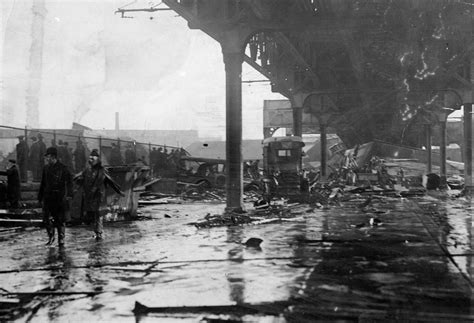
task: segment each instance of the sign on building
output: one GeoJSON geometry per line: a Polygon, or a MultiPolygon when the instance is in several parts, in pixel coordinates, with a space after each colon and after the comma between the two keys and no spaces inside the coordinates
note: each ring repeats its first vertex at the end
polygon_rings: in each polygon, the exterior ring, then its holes
{"type": "MultiPolygon", "coordinates": [[[[277,128],[284,128],[293,129],[293,114],[291,106],[291,102],[288,100],[264,100],[263,119],[264,129],[277,128]]],[[[315,134],[319,133],[319,123],[317,118],[315,115],[307,113],[303,110],[302,119],[303,133],[310,133],[315,134]]]]}

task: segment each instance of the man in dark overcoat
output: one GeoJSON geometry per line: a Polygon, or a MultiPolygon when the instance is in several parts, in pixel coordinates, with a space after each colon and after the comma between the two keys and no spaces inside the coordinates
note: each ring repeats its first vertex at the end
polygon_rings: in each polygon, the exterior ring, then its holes
{"type": "Polygon", "coordinates": [[[63,140],[61,139],[58,140],[57,149],[57,160],[66,165],[66,152],[63,140]]]}
{"type": "Polygon", "coordinates": [[[64,152],[64,158],[65,158],[63,163],[66,165],[71,172],[74,172],[73,159],[73,155],[72,148],[69,148],[69,145],[67,141],[65,141],[63,142],[64,152]]]}
{"type": "Polygon", "coordinates": [[[117,144],[113,143],[112,144],[111,151],[109,160],[109,164],[112,166],[114,166],[123,165],[123,161],[121,153],[120,148],[117,144]]]}
{"type": "Polygon", "coordinates": [[[29,148],[26,141],[25,142],[24,137],[25,136],[22,135],[18,136],[19,142],[16,146],[16,154],[17,158],[16,159],[19,170],[20,178],[21,182],[27,182],[27,162],[28,158],[29,148]]]}
{"type": "Polygon", "coordinates": [[[33,176],[33,182],[37,182],[41,180],[41,173],[39,170],[39,164],[44,161],[43,160],[43,156],[39,156],[39,148],[37,139],[35,136],[31,137],[32,143],[29,150],[28,164],[29,168],[32,172],[33,176]]]}
{"type": "Polygon", "coordinates": [[[38,142],[39,148],[40,156],[42,159],[46,151],[46,145],[43,140],[43,137],[41,133],[38,133],[37,138],[38,138],[38,142]]]}
{"type": "Polygon", "coordinates": [[[46,161],[46,166],[44,167],[38,196],[38,200],[42,203],[44,216],[43,219],[48,235],[49,239],[47,244],[50,245],[54,242],[55,236],[54,230],[57,229],[58,233],[58,242],[59,246],[64,246],[65,232],[66,213],[68,209],[69,202],[73,195],[72,180],[71,174],[66,166],[57,159],[57,147],[49,147],[44,157],[46,161]]]}
{"type": "Polygon", "coordinates": [[[33,181],[37,182],[41,181],[42,171],[43,173],[44,160],[44,156],[46,149],[46,147],[43,141],[43,137],[40,132],[36,137],[31,137],[33,143],[30,148],[29,161],[29,165],[33,173],[33,181]]]}
{"type": "Polygon", "coordinates": [[[78,172],[82,171],[86,165],[86,153],[84,145],[80,138],[78,139],[76,143],[76,147],[73,154],[74,156],[75,167],[75,171],[78,172]]]}
{"type": "Polygon", "coordinates": [[[16,166],[16,160],[10,159],[8,163],[5,171],[0,171],[0,175],[7,176],[7,197],[11,208],[19,208],[20,192],[20,179],[19,172],[16,166]]]}
{"type": "Polygon", "coordinates": [[[82,172],[78,174],[74,177],[74,181],[83,188],[83,204],[87,213],[87,217],[93,219],[94,223],[94,231],[96,235],[95,237],[97,241],[103,240],[103,220],[104,214],[101,214],[100,207],[105,198],[105,190],[108,185],[117,193],[123,196],[124,195],[119,186],[110,176],[106,169],[102,165],[100,160],[98,151],[94,148],[90,154],[88,162],[89,166],[85,168],[82,172]]]}
{"type": "Polygon", "coordinates": [[[136,162],[137,160],[135,152],[135,150],[133,149],[131,144],[129,144],[126,149],[125,152],[125,164],[130,165],[136,162]]]}

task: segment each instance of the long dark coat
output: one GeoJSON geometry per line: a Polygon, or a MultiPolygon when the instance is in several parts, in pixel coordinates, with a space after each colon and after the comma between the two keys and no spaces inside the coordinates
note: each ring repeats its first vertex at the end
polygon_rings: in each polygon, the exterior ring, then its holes
{"type": "Polygon", "coordinates": [[[22,139],[16,146],[16,160],[19,167],[19,171],[21,176],[21,180],[26,182],[27,178],[27,163],[29,152],[29,148],[25,140],[22,139]]]}
{"type": "Polygon", "coordinates": [[[129,165],[135,163],[137,161],[135,151],[133,149],[129,148],[127,148],[125,152],[125,164],[129,165]]]}
{"type": "Polygon", "coordinates": [[[79,171],[83,170],[86,165],[86,154],[85,147],[81,144],[77,144],[77,146],[73,154],[74,154],[75,168],[76,172],[81,172],[79,171]]]}
{"type": "Polygon", "coordinates": [[[30,148],[29,157],[29,166],[33,173],[34,180],[41,180],[41,176],[43,171],[44,161],[44,155],[46,151],[46,147],[43,141],[39,140],[33,143],[30,148]]]}
{"type": "Polygon", "coordinates": [[[45,208],[61,217],[64,217],[67,207],[66,197],[72,197],[73,194],[71,174],[66,166],[58,161],[52,165],[47,165],[44,167],[40,187],[38,194],[38,200],[43,202],[45,208]]]}
{"type": "Polygon", "coordinates": [[[18,170],[16,166],[17,165],[13,165],[5,171],[0,171],[0,175],[4,175],[7,176],[7,196],[9,201],[12,206],[16,207],[18,206],[18,202],[20,199],[20,179],[18,170]]]}
{"type": "Polygon", "coordinates": [[[105,200],[105,191],[107,186],[110,186],[113,190],[119,194],[123,194],[119,186],[110,176],[105,168],[100,163],[92,167],[88,167],[74,178],[75,182],[83,187],[84,195],[83,194],[85,211],[90,212],[98,212],[102,202],[105,200]]]}

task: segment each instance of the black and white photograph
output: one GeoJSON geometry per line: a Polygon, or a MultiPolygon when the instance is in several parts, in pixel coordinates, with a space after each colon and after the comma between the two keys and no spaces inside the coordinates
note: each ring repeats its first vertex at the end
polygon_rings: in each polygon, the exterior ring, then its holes
{"type": "Polygon", "coordinates": [[[345,322],[474,322],[474,206],[473,202],[474,0],[4,0],[0,1],[0,322],[123,322],[282,323],[345,322]]]}

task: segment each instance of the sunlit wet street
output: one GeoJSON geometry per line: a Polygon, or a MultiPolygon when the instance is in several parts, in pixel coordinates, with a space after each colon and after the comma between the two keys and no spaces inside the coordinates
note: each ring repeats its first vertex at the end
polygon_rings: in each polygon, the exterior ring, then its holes
{"type": "Polygon", "coordinates": [[[198,229],[190,223],[203,219],[207,214],[221,213],[225,204],[198,203],[153,205],[141,209],[146,220],[107,224],[105,241],[96,243],[88,226],[67,227],[66,248],[46,247],[46,233],[39,229],[3,231],[1,245],[2,258],[1,281],[3,290],[28,300],[24,313],[15,318],[20,321],[44,322],[103,321],[150,322],[159,319],[165,321],[210,321],[214,318],[266,322],[299,322],[330,319],[367,321],[380,320],[474,321],[471,296],[472,284],[471,216],[473,208],[467,200],[426,196],[412,199],[393,197],[375,196],[368,207],[360,207],[367,197],[352,195],[347,201],[320,209],[302,204],[291,206],[291,216],[273,222],[238,226],[198,229]],[[260,313],[238,310],[219,313],[187,310],[184,306],[221,306],[236,304],[269,304],[269,310],[260,313]],[[135,301],[154,309],[148,314],[134,313],[135,301]],[[260,247],[248,247],[243,242],[252,237],[263,239],[260,247]],[[157,308],[168,308],[168,313],[152,313],[157,308]],[[38,292],[36,296],[20,294],[38,292]]]}

